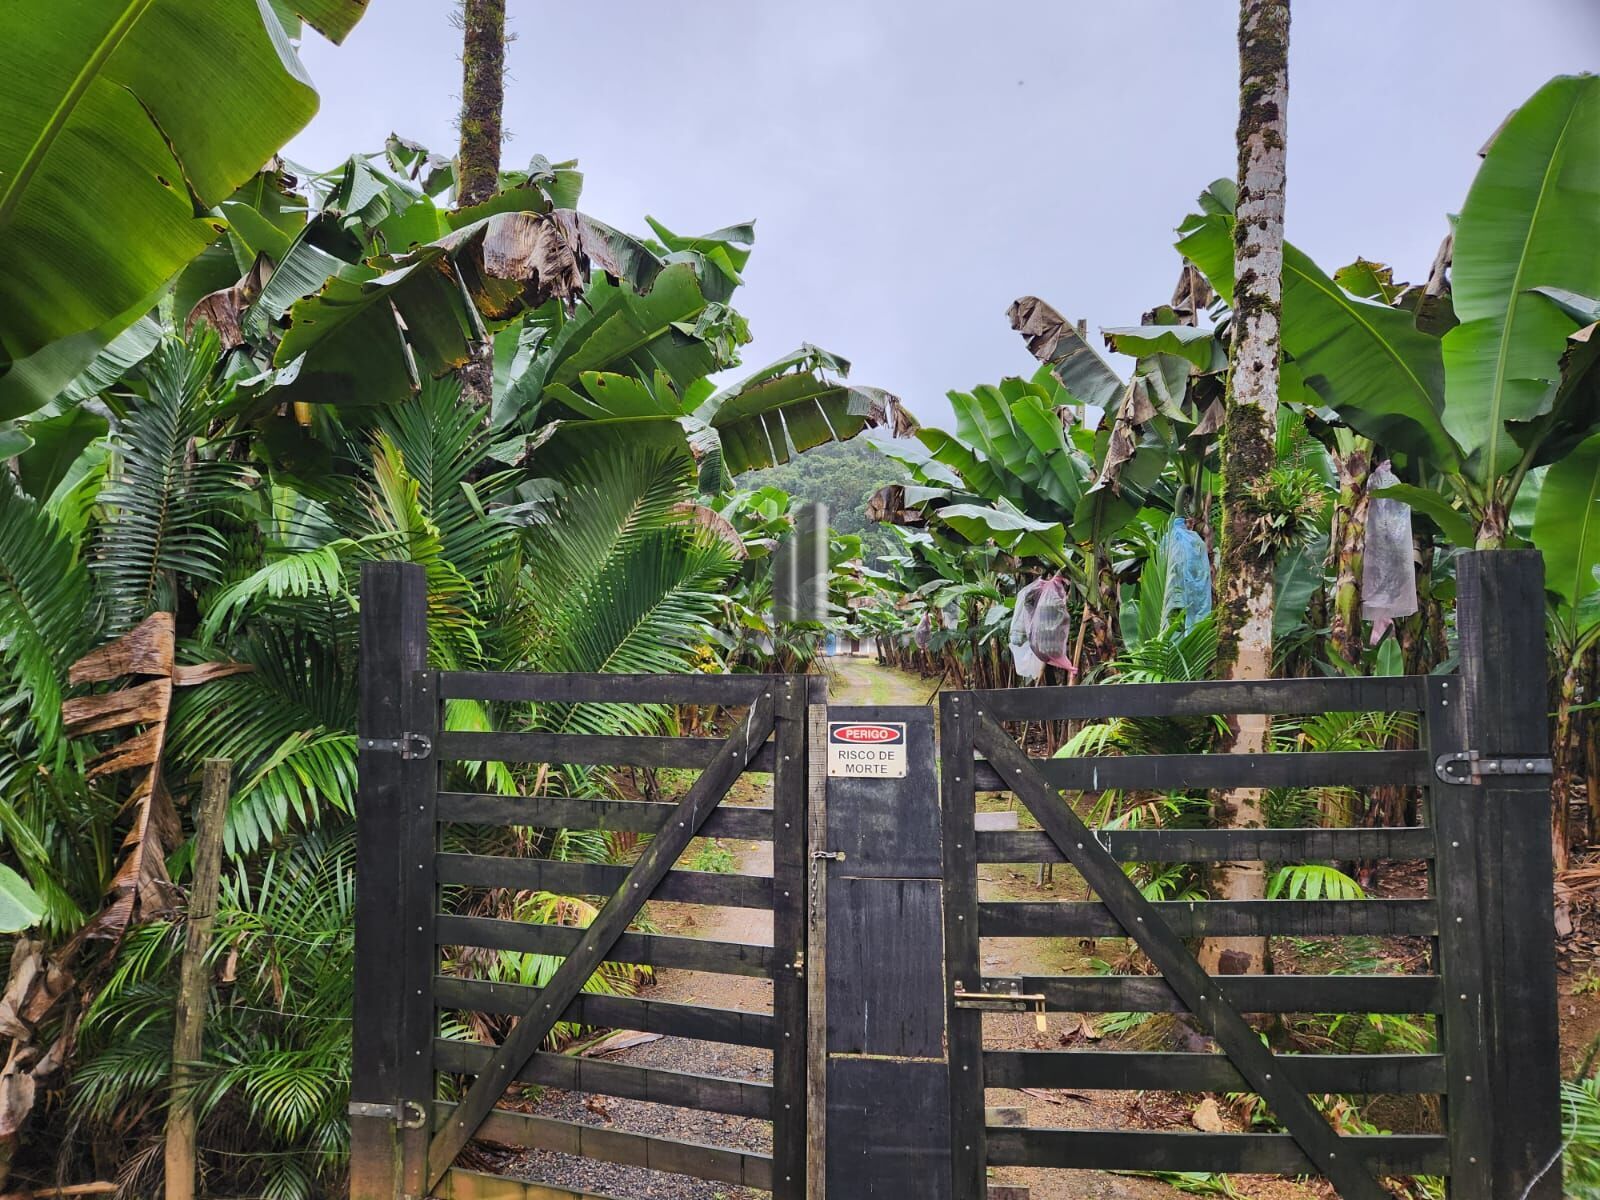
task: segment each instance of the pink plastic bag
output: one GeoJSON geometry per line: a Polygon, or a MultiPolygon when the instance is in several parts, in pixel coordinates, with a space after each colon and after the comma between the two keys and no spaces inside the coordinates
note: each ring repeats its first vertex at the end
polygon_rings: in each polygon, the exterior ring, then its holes
{"type": "Polygon", "coordinates": [[[1039,591],[1043,585],[1043,581],[1035,581],[1019,591],[1015,599],[1008,640],[1015,670],[1020,679],[1037,679],[1043,671],[1044,664],[1030,647],[1030,634],[1039,591]]]}
{"type": "Polygon", "coordinates": [[[1057,577],[1042,582],[1036,592],[1028,643],[1033,652],[1042,662],[1062,668],[1071,668],[1070,623],[1066,583],[1057,577]]]}

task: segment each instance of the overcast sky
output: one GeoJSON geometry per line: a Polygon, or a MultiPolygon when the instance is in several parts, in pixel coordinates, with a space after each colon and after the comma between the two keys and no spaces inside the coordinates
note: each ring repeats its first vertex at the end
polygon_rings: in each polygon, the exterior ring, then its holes
{"type": "MultiPolygon", "coordinates": [[[[927,422],[948,417],[944,392],[1031,370],[1031,360],[1004,318],[1010,300],[1032,292],[1092,326],[1128,324],[1169,297],[1178,267],[1171,232],[1209,180],[1234,172],[1237,4],[1226,0],[641,0],[511,0],[504,165],[578,157],[586,174],[583,210],[627,230],[643,232],[646,212],[680,232],[700,232],[754,217],[759,235],[738,303],[756,336],[744,359],[753,368],[808,340],[854,361],[853,381],[889,388],[927,422]]],[[[1359,254],[1391,263],[1401,278],[1422,277],[1476,169],[1476,151],[1507,113],[1551,75],[1600,67],[1600,5],[1593,0],[1298,0],[1292,20],[1287,234],[1330,271],[1359,254]]],[[[302,54],[323,98],[321,112],[286,152],[304,165],[330,166],[356,150],[379,149],[390,130],[453,154],[461,72],[453,0],[370,0],[371,10],[341,48],[309,35],[302,54]]]]}

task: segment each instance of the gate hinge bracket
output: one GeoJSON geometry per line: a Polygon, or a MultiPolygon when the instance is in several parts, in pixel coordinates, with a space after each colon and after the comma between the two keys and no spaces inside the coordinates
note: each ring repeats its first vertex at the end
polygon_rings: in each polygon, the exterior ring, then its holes
{"type": "Polygon", "coordinates": [[[407,1129],[422,1128],[427,1122],[426,1108],[419,1102],[407,1100],[395,1104],[355,1101],[351,1101],[348,1106],[348,1116],[374,1118],[393,1122],[400,1128],[407,1129]]]}
{"type": "Polygon", "coordinates": [[[432,753],[432,740],[428,735],[417,733],[406,733],[397,738],[360,738],[360,748],[380,752],[398,752],[402,760],[414,760],[427,759],[432,753]]]}
{"type": "Polygon", "coordinates": [[[1549,776],[1553,774],[1553,763],[1551,757],[1523,756],[1484,756],[1474,749],[1439,755],[1434,762],[1434,772],[1442,782],[1457,785],[1469,785],[1480,784],[1485,776],[1549,776]]]}

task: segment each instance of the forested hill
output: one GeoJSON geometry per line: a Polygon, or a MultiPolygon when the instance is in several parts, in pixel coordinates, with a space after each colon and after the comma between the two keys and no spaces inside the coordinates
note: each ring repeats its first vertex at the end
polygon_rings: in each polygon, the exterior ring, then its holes
{"type": "Polygon", "coordinates": [[[864,510],[867,497],[882,486],[907,478],[900,465],[878,453],[864,438],[828,443],[814,448],[783,465],[746,473],[737,478],[736,483],[741,490],[775,485],[798,500],[826,503],[829,509],[831,526],[838,533],[860,533],[866,530],[864,510]]]}

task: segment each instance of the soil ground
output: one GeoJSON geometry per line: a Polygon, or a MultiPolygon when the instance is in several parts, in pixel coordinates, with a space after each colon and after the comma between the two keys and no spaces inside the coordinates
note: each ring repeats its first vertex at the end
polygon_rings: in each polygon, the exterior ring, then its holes
{"type": "MultiPolygon", "coordinates": [[[[1335,1194],[1326,1183],[1253,1176],[1195,1177],[1167,1182],[1117,1173],[996,1167],[991,1183],[1027,1186],[1033,1200],[1170,1200],[1193,1194],[1265,1200],[1332,1200],[1335,1194]]],[[[767,1122],[545,1088],[528,1106],[540,1115],[592,1125],[770,1153],[771,1133],[767,1122]]],[[[1072,1128],[1193,1130],[1196,1110],[1204,1098],[1166,1093],[989,1090],[986,1104],[1023,1108],[1028,1125],[1072,1128]]],[[[545,1152],[529,1152],[503,1162],[495,1169],[508,1175],[632,1200],[755,1200],[766,1192],[545,1152]]],[[[771,1080],[770,1054],[764,1050],[667,1037],[607,1054],[612,1061],[733,1078],[771,1080]]],[[[1092,959],[1120,954],[1122,943],[1053,939],[989,938],[982,943],[984,974],[1072,974],[1092,971],[1092,959]]],[[[987,1047],[1038,1049],[1096,1044],[1101,1048],[1149,1048],[1157,1034],[1134,1029],[1122,1038],[1104,1036],[1081,1014],[1052,1013],[1042,1033],[1029,1014],[991,1014],[984,1017],[987,1047]]],[[[830,698],[840,704],[922,704],[931,701],[936,682],[884,667],[865,655],[829,659],[830,698]]],[[[661,931],[733,942],[772,944],[771,912],[651,902],[647,919],[661,931]]],[[[656,999],[771,1012],[771,984],[764,980],[669,970],[659,971],[645,993],[656,999]]],[[[1562,986],[1563,1064],[1568,1073],[1600,1031],[1600,948],[1574,964],[1564,957],[1562,986]]],[[[1036,868],[988,864],[980,868],[980,900],[1082,899],[1087,890],[1077,873],[1063,866],[1042,881],[1036,868]]],[[[724,867],[744,874],[771,875],[771,844],[723,839],[714,852],[724,867]]],[[[760,777],[745,777],[727,803],[767,803],[760,777]]],[[[1420,883],[1402,875],[1379,883],[1383,895],[1407,895],[1420,883]]],[[[1285,959],[1327,954],[1329,946],[1307,942],[1285,949],[1285,959]]],[[[1217,1097],[1223,1129],[1238,1130],[1245,1126],[1223,1097],[1217,1097]]],[[[1397,1111],[1385,1128],[1407,1128],[1417,1120],[1414,1109],[1397,1111]]],[[[1377,953],[1390,960],[1409,958],[1413,947],[1384,945],[1377,953]]],[[[1006,808],[1008,797],[980,797],[981,808],[1006,808]]]]}

